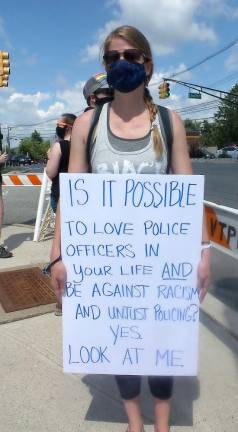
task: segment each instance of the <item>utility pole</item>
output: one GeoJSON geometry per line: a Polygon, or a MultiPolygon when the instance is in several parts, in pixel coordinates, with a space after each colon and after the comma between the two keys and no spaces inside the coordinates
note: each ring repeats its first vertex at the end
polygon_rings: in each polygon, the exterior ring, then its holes
{"type": "Polygon", "coordinates": [[[0,152],[2,152],[2,142],[3,136],[1,132],[1,124],[0,127],[0,152]]]}
{"type": "MultiPolygon", "coordinates": [[[[2,152],[2,142],[3,136],[1,132],[1,123],[0,126],[0,156],[2,152]]],[[[0,178],[1,176],[2,168],[2,164],[0,164],[0,178]]]]}
{"type": "Polygon", "coordinates": [[[10,131],[11,129],[8,125],[7,127],[7,131],[6,142],[7,140],[8,150],[10,154],[10,144],[11,146],[10,137],[10,131]]]}

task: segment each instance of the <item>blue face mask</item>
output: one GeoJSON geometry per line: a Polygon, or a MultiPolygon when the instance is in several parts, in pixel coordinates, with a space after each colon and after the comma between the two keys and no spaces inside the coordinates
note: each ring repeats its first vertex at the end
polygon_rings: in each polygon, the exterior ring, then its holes
{"type": "Polygon", "coordinates": [[[107,73],[107,79],[109,86],[113,87],[113,89],[117,90],[124,93],[128,93],[134,90],[142,84],[146,82],[146,74],[144,64],[138,63],[132,63],[125,60],[118,60],[111,65],[107,73]]]}

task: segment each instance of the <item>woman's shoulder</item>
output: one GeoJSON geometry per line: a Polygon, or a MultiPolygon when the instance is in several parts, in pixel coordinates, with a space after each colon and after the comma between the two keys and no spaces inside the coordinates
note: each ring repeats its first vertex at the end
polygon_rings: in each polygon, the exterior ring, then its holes
{"type": "Polygon", "coordinates": [[[182,126],[184,125],[183,121],[179,114],[176,111],[170,110],[172,120],[173,124],[177,126],[177,127],[182,126]]]}
{"type": "Polygon", "coordinates": [[[86,110],[88,111],[84,112],[78,116],[74,123],[74,128],[83,127],[81,126],[88,127],[89,127],[91,123],[94,111],[94,109],[90,109],[92,110],[86,110]]]}
{"type": "Polygon", "coordinates": [[[87,111],[78,116],[74,123],[71,136],[71,147],[77,144],[77,147],[79,142],[84,146],[86,144],[92,120],[93,112],[94,114],[94,109],[87,111]]]}

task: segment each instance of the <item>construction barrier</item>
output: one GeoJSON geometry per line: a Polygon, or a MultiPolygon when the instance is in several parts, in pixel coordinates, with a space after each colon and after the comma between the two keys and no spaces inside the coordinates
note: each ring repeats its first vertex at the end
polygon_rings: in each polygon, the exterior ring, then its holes
{"type": "Polygon", "coordinates": [[[41,186],[42,184],[43,174],[41,173],[37,174],[31,173],[27,173],[29,174],[4,174],[2,175],[3,181],[3,186],[41,186]]]}
{"type": "Polygon", "coordinates": [[[50,188],[51,182],[48,178],[44,170],[44,173],[34,174],[36,173],[14,174],[3,174],[3,186],[7,187],[26,186],[40,186],[41,188],[37,211],[33,241],[37,241],[44,240],[47,236],[48,232],[54,230],[54,215],[49,204],[48,204],[44,215],[43,212],[45,201],[50,194],[50,188]]]}
{"type": "Polygon", "coordinates": [[[238,210],[228,207],[216,204],[208,201],[204,201],[205,209],[205,213],[209,237],[214,247],[238,259],[238,210]]]}
{"type": "MultiPolygon", "coordinates": [[[[49,221],[49,225],[50,225],[50,221],[48,219],[48,215],[46,218],[46,214],[48,214],[51,206],[47,206],[47,209],[44,216],[43,217],[43,212],[44,202],[48,191],[48,195],[49,193],[49,189],[48,189],[51,182],[47,176],[45,169],[44,172],[42,176],[42,182],[37,212],[36,219],[34,234],[33,241],[39,241],[41,236],[41,241],[42,240],[46,237],[41,235],[42,230],[46,233],[45,221],[47,220],[47,225],[49,221]]],[[[52,215],[53,217],[53,212],[52,215]]]]}

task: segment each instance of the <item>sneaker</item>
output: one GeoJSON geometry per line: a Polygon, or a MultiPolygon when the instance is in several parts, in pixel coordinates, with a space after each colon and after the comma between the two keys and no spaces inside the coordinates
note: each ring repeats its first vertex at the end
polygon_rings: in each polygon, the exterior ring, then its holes
{"type": "Polygon", "coordinates": [[[62,316],[62,304],[56,303],[55,312],[55,316],[62,316]]]}
{"type": "Polygon", "coordinates": [[[0,245],[0,258],[9,258],[13,256],[13,254],[7,250],[4,246],[0,245]]]}

